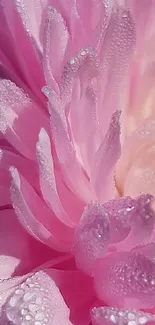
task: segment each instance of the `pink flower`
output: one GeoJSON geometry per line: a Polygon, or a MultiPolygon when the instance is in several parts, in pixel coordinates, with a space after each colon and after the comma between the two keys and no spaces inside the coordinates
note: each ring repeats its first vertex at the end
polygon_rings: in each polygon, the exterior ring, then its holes
{"type": "Polygon", "coordinates": [[[152,205],[155,191],[154,182],[154,56],[154,22],[155,2],[151,0],[76,0],[0,0],[0,146],[0,205],[1,209],[0,228],[0,324],[5,325],[11,324],[20,325],[101,325],[122,324],[126,325],[155,324],[155,215],[152,205]]]}

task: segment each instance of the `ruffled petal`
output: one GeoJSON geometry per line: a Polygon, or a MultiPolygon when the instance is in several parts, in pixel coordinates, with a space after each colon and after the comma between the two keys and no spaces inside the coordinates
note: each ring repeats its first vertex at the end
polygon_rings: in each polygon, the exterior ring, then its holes
{"type": "Polygon", "coordinates": [[[123,252],[121,253],[115,253],[111,254],[104,259],[97,262],[94,273],[94,280],[96,291],[98,298],[106,303],[106,304],[118,307],[126,308],[147,309],[152,309],[155,305],[155,263],[150,259],[144,255],[136,252],[125,253],[123,252]]]}
{"type": "Polygon", "coordinates": [[[104,257],[108,250],[108,245],[110,241],[110,225],[109,218],[103,206],[95,203],[89,205],[85,208],[75,234],[74,248],[73,249],[77,266],[83,271],[88,274],[92,275],[95,262],[98,258],[104,257]]]}
{"type": "Polygon", "coordinates": [[[154,325],[155,323],[155,316],[154,316],[150,314],[146,313],[133,309],[120,309],[113,307],[97,307],[99,308],[94,307],[91,312],[93,325],[111,325],[115,324],[117,325],[121,324],[128,325],[136,325],[145,324],[150,325],[150,324],[154,325]]]}
{"type": "Polygon", "coordinates": [[[153,209],[152,210],[153,197],[149,195],[142,195],[134,199],[127,197],[110,201],[104,204],[104,207],[110,219],[110,229],[111,235],[110,242],[113,246],[119,250],[128,251],[137,246],[146,244],[152,238],[155,221],[155,215],[153,209]],[[139,229],[138,234],[137,229],[139,229]]]}

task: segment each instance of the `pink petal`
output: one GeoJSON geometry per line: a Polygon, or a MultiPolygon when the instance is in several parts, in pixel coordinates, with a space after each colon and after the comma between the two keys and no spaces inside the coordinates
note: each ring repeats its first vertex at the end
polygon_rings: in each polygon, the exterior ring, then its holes
{"type": "Polygon", "coordinates": [[[10,176],[7,171],[3,168],[0,168],[0,207],[5,206],[11,206],[10,189],[10,176]]]}
{"type": "Polygon", "coordinates": [[[141,254],[132,252],[130,253],[126,253],[117,253],[111,254],[104,259],[101,260],[96,263],[96,267],[94,273],[94,280],[96,291],[98,298],[106,303],[106,304],[111,305],[118,307],[126,308],[149,309],[155,307],[155,265],[153,261],[145,256],[141,254]]]}
{"type": "Polygon", "coordinates": [[[104,257],[108,249],[108,244],[110,240],[110,228],[109,219],[102,205],[96,204],[95,203],[89,205],[85,208],[75,234],[75,240],[73,249],[77,266],[83,271],[91,276],[95,261],[99,258],[104,257]]]}
{"type": "Polygon", "coordinates": [[[39,265],[44,263],[50,259],[51,261],[50,266],[53,262],[53,265],[57,264],[60,253],[56,252],[39,242],[29,235],[27,231],[25,231],[19,222],[14,210],[10,208],[11,209],[4,209],[0,211],[0,279],[7,278],[27,273],[39,265]]]}
{"type": "Polygon", "coordinates": [[[131,221],[130,222],[131,226],[131,230],[127,238],[121,243],[117,245],[117,249],[119,250],[120,249],[125,250],[125,249],[129,250],[137,246],[138,245],[142,245],[147,243],[152,238],[154,226],[155,224],[155,215],[154,211],[152,207],[153,197],[149,195],[141,195],[136,199],[132,202],[129,208],[131,207],[132,211],[131,221]],[[139,231],[137,234],[137,229],[139,229],[139,231]]]}
{"type": "MultiPolygon", "coordinates": [[[[101,75],[101,81],[99,90],[100,98],[99,96],[100,101],[99,108],[100,106],[99,115],[99,121],[105,121],[104,126],[101,122],[101,131],[103,135],[105,135],[110,121],[111,116],[116,110],[120,110],[121,108],[122,99],[121,94],[124,94],[125,90],[131,56],[135,45],[135,25],[131,16],[130,12],[124,5],[120,6],[117,5],[112,12],[110,21],[103,41],[101,44],[101,52],[100,57],[102,74],[101,75]]],[[[122,110],[124,111],[124,105],[122,110]]]]}
{"type": "MultiPolygon", "coordinates": [[[[49,97],[49,110],[51,117],[51,127],[54,143],[62,172],[63,172],[67,186],[83,201],[89,201],[91,198],[91,192],[88,180],[81,167],[77,159],[75,149],[73,143],[72,138],[68,129],[68,125],[65,114],[65,109],[66,104],[65,103],[68,97],[68,92],[66,88],[63,94],[64,98],[62,100],[52,91],[48,89],[44,89],[45,94],[49,97]]],[[[71,73],[72,76],[72,70],[71,67],[68,74],[69,78],[66,77],[66,85],[69,89],[69,95],[70,93],[70,78],[72,82],[73,77],[69,75],[71,73]]]]}
{"type": "Polygon", "coordinates": [[[118,243],[114,246],[119,250],[130,250],[138,245],[142,245],[148,242],[153,234],[153,230],[155,221],[155,215],[152,206],[153,197],[149,195],[142,195],[134,199],[127,197],[115,200],[112,200],[104,204],[104,207],[109,216],[111,224],[110,227],[111,234],[110,243],[118,243]],[[140,231],[137,234],[137,229],[140,231]]]}
{"type": "Polygon", "coordinates": [[[99,308],[94,307],[91,312],[93,325],[110,325],[114,324],[119,325],[119,324],[128,325],[136,325],[145,324],[150,325],[150,323],[155,324],[155,316],[154,316],[150,314],[146,313],[133,309],[124,309],[120,308],[120,309],[113,307],[97,307],[99,308]]]}
{"type": "MultiPolygon", "coordinates": [[[[124,240],[128,235],[131,229],[131,223],[132,219],[133,211],[132,207],[134,200],[129,197],[122,197],[124,198],[110,200],[104,204],[104,207],[109,217],[110,221],[110,233],[111,231],[110,239],[110,243],[116,243],[124,240]]],[[[133,221],[135,217],[135,215],[134,214],[133,221]]]]}
{"type": "Polygon", "coordinates": [[[32,36],[35,41],[35,45],[38,47],[41,52],[42,50],[42,40],[40,34],[41,34],[42,26],[42,20],[45,8],[49,1],[45,0],[37,0],[36,4],[36,0],[32,0],[31,2],[24,0],[14,0],[14,2],[20,16],[21,16],[22,22],[26,31],[29,35],[31,38],[32,36]]]}
{"type": "Polygon", "coordinates": [[[35,103],[31,101],[29,97],[19,88],[15,84],[8,80],[0,80],[0,130],[8,141],[20,152],[25,156],[31,159],[35,159],[35,146],[37,139],[38,134],[42,125],[47,126],[48,120],[46,116],[35,103]],[[29,125],[29,130],[27,129],[27,125],[29,125]],[[37,121],[36,118],[36,114],[37,116],[37,121]]]}
{"type": "Polygon", "coordinates": [[[46,21],[44,34],[43,51],[43,56],[45,72],[46,80],[47,84],[53,88],[57,91],[58,91],[58,87],[56,83],[60,81],[61,73],[62,73],[63,61],[67,46],[67,45],[69,38],[67,27],[60,13],[57,12],[56,9],[52,8],[53,7],[48,7],[46,15],[46,21]]]}
{"type": "Polygon", "coordinates": [[[40,271],[28,277],[26,281],[17,287],[15,291],[12,293],[5,306],[6,313],[6,319],[12,322],[12,324],[19,325],[23,325],[24,321],[30,325],[39,325],[43,322],[53,325],[61,324],[66,325],[70,325],[72,324],[69,319],[70,313],[58,288],[55,283],[49,275],[45,271],[40,271]]]}
{"type": "Polygon", "coordinates": [[[88,176],[90,177],[90,171],[94,153],[96,152],[99,146],[100,141],[100,135],[99,133],[97,112],[98,106],[98,99],[97,94],[98,84],[99,64],[100,66],[99,60],[95,51],[90,48],[81,50],[77,57],[74,57],[74,61],[78,60],[79,56],[81,55],[86,58],[83,63],[76,76],[76,77],[72,94],[72,100],[69,106],[69,124],[71,128],[74,143],[77,151],[78,149],[78,157],[80,161],[88,176]],[[89,129],[87,126],[89,120],[89,129]]]}
{"type": "Polygon", "coordinates": [[[54,212],[59,219],[60,221],[69,226],[72,226],[73,224],[71,220],[65,211],[61,203],[57,190],[54,167],[53,162],[51,150],[51,146],[49,137],[46,131],[42,128],[39,135],[39,140],[37,144],[37,155],[39,164],[40,174],[40,184],[43,196],[47,204],[54,212]]]}
{"type": "Polygon", "coordinates": [[[1,324],[8,325],[8,321],[6,321],[6,316],[4,314],[4,306],[10,295],[10,294],[14,293],[16,287],[29,276],[27,275],[23,275],[25,276],[16,277],[5,280],[6,279],[1,280],[0,283],[0,317],[1,324]]]}
{"type": "Polygon", "coordinates": [[[104,202],[111,198],[114,193],[114,181],[113,177],[114,167],[116,163],[119,158],[121,150],[120,139],[120,127],[119,122],[120,112],[116,111],[116,112],[112,117],[108,131],[96,154],[95,153],[94,159],[91,176],[91,182],[94,188],[98,198],[100,202],[104,202]]]}
{"type": "Polygon", "coordinates": [[[0,279],[11,277],[18,268],[19,266],[21,272],[26,271],[28,264],[31,265],[30,256],[30,239],[26,232],[22,228],[18,221],[13,209],[6,210],[1,210],[0,213],[0,279]]]}
{"type": "Polygon", "coordinates": [[[10,167],[10,171],[13,179],[12,183],[11,192],[12,202],[19,220],[26,230],[33,236],[40,241],[52,248],[60,250],[65,251],[69,249],[71,244],[73,234],[71,228],[67,227],[60,222],[54,214],[52,210],[49,209],[36,193],[30,185],[18,172],[14,167],[10,167]]]}
{"type": "Polygon", "coordinates": [[[72,217],[73,222],[77,224],[78,223],[83,210],[85,205],[82,199],[81,201],[73,192],[72,193],[65,183],[64,178],[63,180],[63,175],[61,172],[59,167],[55,168],[55,172],[57,187],[58,193],[63,206],[67,214],[72,217]]]}
{"type": "MultiPolygon", "coordinates": [[[[29,89],[29,94],[39,102],[44,102],[44,98],[40,91],[40,90],[45,84],[44,78],[40,61],[39,54],[36,49],[33,39],[30,38],[23,25],[15,4],[12,0],[8,0],[7,2],[0,0],[0,34],[0,38],[2,46],[1,48],[3,53],[7,56],[12,64],[13,68],[16,72],[16,73],[29,89]],[[14,50],[18,48],[18,51],[14,50]],[[29,53],[29,55],[26,54],[29,53]]],[[[21,5],[24,11],[23,5],[20,4],[18,7],[20,12],[20,7],[21,5]]]]}
{"type": "Polygon", "coordinates": [[[75,271],[66,271],[49,269],[48,271],[52,278],[56,283],[59,288],[62,295],[66,303],[70,310],[70,318],[71,322],[75,325],[88,325],[91,320],[89,311],[93,304],[96,299],[96,295],[94,290],[92,278],[89,277],[83,274],[83,272],[75,271]]]}
{"type": "Polygon", "coordinates": [[[18,169],[19,169],[21,173],[36,190],[38,192],[40,192],[38,178],[37,172],[37,168],[33,162],[21,156],[17,153],[10,151],[13,149],[9,148],[6,151],[4,147],[4,151],[3,149],[0,149],[0,167],[9,172],[9,168],[13,165],[18,169]]]}
{"type": "Polygon", "coordinates": [[[143,50],[144,50],[145,42],[145,41],[147,38],[148,33],[151,28],[151,27],[154,22],[152,13],[154,12],[155,8],[155,6],[154,1],[150,0],[146,1],[147,0],[142,0],[140,3],[135,0],[127,0],[127,5],[131,11],[133,15],[136,25],[136,41],[138,49],[143,50]]]}

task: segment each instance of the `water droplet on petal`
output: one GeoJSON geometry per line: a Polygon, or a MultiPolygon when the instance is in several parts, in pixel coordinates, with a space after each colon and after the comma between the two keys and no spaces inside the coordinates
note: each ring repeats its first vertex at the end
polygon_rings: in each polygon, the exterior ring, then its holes
{"type": "Polygon", "coordinates": [[[75,235],[74,249],[73,250],[75,255],[75,259],[78,267],[85,272],[91,275],[94,264],[96,260],[101,257],[104,257],[107,251],[110,238],[110,230],[109,219],[107,214],[103,206],[99,204],[93,204],[88,205],[85,209],[83,213],[75,235]]]}
{"type": "Polygon", "coordinates": [[[114,253],[108,256],[102,260],[97,261],[95,266],[94,277],[94,281],[97,295],[99,299],[110,305],[114,305],[118,307],[144,309],[152,309],[155,305],[155,287],[152,283],[152,280],[155,279],[155,264],[152,260],[145,256],[141,254],[134,252],[127,253],[121,252],[123,253],[114,253]]]}
{"type": "Polygon", "coordinates": [[[93,325],[114,325],[112,324],[121,325],[133,325],[148,324],[149,321],[155,322],[155,316],[138,310],[132,309],[122,309],[124,308],[119,309],[114,307],[94,307],[92,310],[91,314],[92,320],[93,325]]]}

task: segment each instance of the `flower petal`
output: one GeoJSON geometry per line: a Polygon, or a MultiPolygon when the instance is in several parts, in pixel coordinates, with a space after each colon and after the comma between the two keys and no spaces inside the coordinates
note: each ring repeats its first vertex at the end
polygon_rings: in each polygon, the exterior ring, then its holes
{"type": "MultiPolygon", "coordinates": [[[[22,84],[24,80],[25,89],[29,89],[28,91],[32,98],[36,100],[40,105],[40,101],[44,106],[44,98],[40,90],[45,84],[44,75],[43,75],[41,63],[39,54],[35,45],[34,39],[30,38],[22,23],[22,21],[17,8],[18,8],[20,12],[20,6],[24,11],[24,5],[21,5],[21,1],[16,2],[11,0],[6,1],[0,0],[0,30],[1,50],[7,57],[11,63],[13,69],[21,80],[22,84]]],[[[21,83],[17,85],[21,88],[21,83]]],[[[18,80],[14,80],[15,83],[18,80]]]]}
{"type": "MultiPolygon", "coordinates": [[[[77,160],[75,148],[73,144],[72,138],[70,132],[68,129],[68,125],[65,114],[65,106],[66,106],[65,102],[67,99],[67,94],[68,92],[66,88],[65,98],[62,101],[54,92],[48,89],[44,89],[44,93],[45,92],[49,99],[49,110],[51,117],[51,129],[58,159],[59,159],[60,167],[63,172],[66,184],[82,201],[90,201],[92,195],[89,184],[88,180],[82,168],[77,160]]],[[[66,86],[70,88],[70,85],[66,86]]],[[[70,84],[70,79],[69,82],[70,84]]]]}
{"type": "Polygon", "coordinates": [[[42,43],[40,37],[41,32],[42,28],[42,21],[44,10],[47,4],[48,4],[48,0],[33,0],[30,2],[26,0],[14,0],[14,2],[20,16],[21,16],[22,22],[26,31],[29,35],[31,37],[35,40],[35,44],[39,49],[42,53],[42,43]]]}
{"type": "Polygon", "coordinates": [[[131,13],[126,6],[122,5],[116,5],[112,12],[110,21],[103,41],[101,44],[101,52],[100,57],[102,74],[101,75],[101,81],[99,91],[100,96],[99,98],[100,102],[99,107],[99,121],[106,121],[103,128],[103,122],[101,124],[101,132],[104,137],[109,125],[112,114],[117,110],[121,110],[121,104],[123,101],[123,106],[122,111],[124,111],[124,96],[130,61],[135,45],[135,25],[133,21],[131,13]]]}
{"type": "Polygon", "coordinates": [[[97,307],[99,308],[94,307],[91,312],[93,325],[111,325],[115,324],[118,325],[122,324],[127,325],[136,325],[145,324],[150,325],[150,322],[152,322],[152,325],[155,324],[155,316],[154,316],[150,314],[146,313],[133,309],[120,309],[113,307],[97,307]]]}
{"type": "Polygon", "coordinates": [[[120,127],[119,122],[120,112],[116,111],[116,113],[112,116],[109,128],[104,140],[103,141],[100,146],[94,157],[94,159],[91,176],[91,182],[94,188],[98,198],[101,203],[102,203],[109,200],[114,194],[114,184],[113,173],[114,167],[116,163],[119,158],[121,150],[120,139],[120,127]]]}
{"type": "Polygon", "coordinates": [[[48,119],[45,114],[35,103],[31,101],[29,97],[25,94],[23,90],[19,88],[13,83],[9,80],[0,80],[0,130],[8,142],[13,146],[21,153],[25,156],[31,159],[35,160],[35,147],[37,139],[38,134],[42,125],[48,127],[48,119]],[[29,130],[27,129],[27,125],[29,125],[29,130]],[[36,118],[36,114],[37,116],[37,121],[36,118]]]}
{"type": "Polygon", "coordinates": [[[39,134],[39,140],[37,144],[37,156],[39,164],[40,170],[40,184],[43,196],[47,204],[54,212],[59,219],[60,221],[69,226],[73,225],[73,223],[65,211],[61,203],[57,190],[53,161],[52,157],[50,140],[48,135],[46,131],[42,128],[39,134]]]}
{"type": "Polygon", "coordinates": [[[57,218],[54,214],[52,210],[49,209],[26,180],[19,173],[14,167],[10,167],[10,171],[13,179],[11,189],[11,194],[13,205],[20,222],[29,233],[35,238],[52,248],[60,250],[65,251],[69,249],[72,241],[72,235],[73,237],[72,229],[62,224],[57,218]]]}
{"type": "Polygon", "coordinates": [[[27,273],[39,265],[45,262],[50,259],[53,261],[60,254],[57,252],[55,252],[33,238],[25,231],[19,222],[14,210],[10,208],[11,209],[0,210],[0,279],[6,279],[12,277],[10,276],[15,276],[27,273]]]}
{"type": "Polygon", "coordinates": [[[9,209],[7,210],[1,210],[0,213],[0,279],[7,278],[11,277],[18,268],[19,267],[21,273],[27,270],[28,262],[29,259],[29,266],[31,265],[30,254],[30,239],[26,232],[22,228],[18,222],[17,218],[13,209],[9,209]]]}
{"type": "Polygon", "coordinates": [[[69,311],[59,290],[55,283],[49,275],[44,271],[40,271],[27,278],[28,279],[24,282],[12,293],[5,306],[6,314],[6,319],[12,322],[12,324],[18,325],[22,325],[24,321],[30,325],[38,325],[44,322],[53,325],[59,324],[68,325],[72,324],[69,319],[69,311]]]}
{"type": "Polygon", "coordinates": [[[152,208],[153,197],[149,195],[142,195],[134,199],[129,197],[125,197],[120,199],[112,200],[104,204],[104,207],[109,216],[111,224],[110,225],[111,236],[110,241],[119,250],[130,250],[138,245],[143,245],[149,241],[152,237],[155,221],[155,216],[154,212],[152,208]],[[137,229],[140,231],[137,234],[137,229]]]}
{"type": "Polygon", "coordinates": [[[85,208],[75,234],[75,240],[73,249],[77,266],[83,271],[87,274],[92,275],[95,261],[99,258],[104,257],[108,249],[108,244],[110,240],[110,225],[108,216],[102,205],[96,204],[95,203],[87,206],[85,208]]]}
{"type": "Polygon", "coordinates": [[[121,252],[123,253],[115,253],[111,254],[104,259],[97,262],[94,273],[94,281],[97,294],[99,299],[103,301],[109,305],[125,308],[150,309],[155,307],[155,264],[152,260],[145,256],[136,252],[127,253],[121,252]]]}
{"type": "Polygon", "coordinates": [[[46,16],[45,25],[43,48],[43,55],[45,74],[46,78],[46,82],[49,86],[57,91],[59,91],[57,83],[58,82],[60,81],[63,65],[64,56],[65,54],[69,37],[68,31],[65,23],[60,13],[57,12],[57,10],[51,7],[47,8],[46,16]]]}

